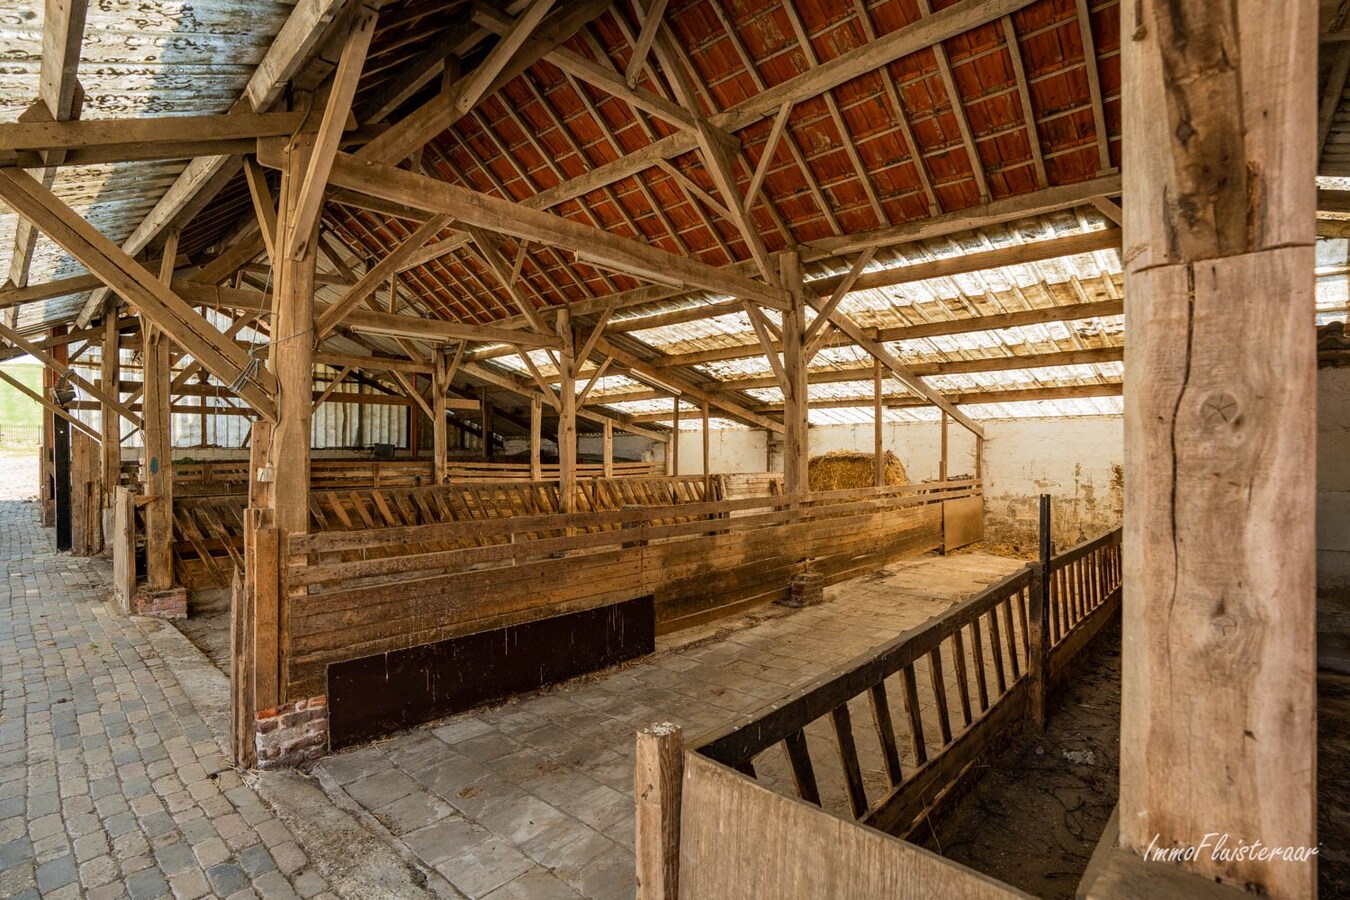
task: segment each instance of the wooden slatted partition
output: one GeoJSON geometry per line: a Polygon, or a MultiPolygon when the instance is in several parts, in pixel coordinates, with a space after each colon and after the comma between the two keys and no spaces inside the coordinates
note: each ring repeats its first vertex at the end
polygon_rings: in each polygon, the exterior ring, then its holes
{"type": "MultiPolygon", "coordinates": [[[[942,502],[981,494],[977,482],[961,481],[813,494],[807,498],[767,497],[612,509],[564,515],[486,515],[466,521],[316,533],[289,537],[287,580],[290,602],[290,688],[295,697],[321,693],[325,668],[329,663],[425,644],[464,634],[594,607],[645,594],[654,595],[659,632],[686,627],[784,596],[791,577],[810,566],[832,582],[873,571],[893,558],[942,547],[942,502]]],[[[701,476],[683,488],[664,478],[665,490],[701,491],[701,476]]],[[[618,482],[631,489],[636,480],[618,482]]]]}
{"type": "MultiPolygon", "coordinates": [[[[363,486],[344,487],[344,467],[322,467],[316,462],[309,504],[311,530],[318,532],[344,532],[393,527],[408,527],[517,516],[522,517],[555,514],[559,508],[557,482],[486,482],[458,483],[445,486],[370,488],[367,469],[358,479],[363,486]]],[[[238,493],[215,494],[205,491],[199,495],[176,497],[174,505],[174,561],[176,582],[194,590],[229,586],[233,567],[243,565],[244,519],[247,497],[238,493]]],[[[703,478],[694,476],[662,477],[591,479],[578,482],[578,510],[596,512],[614,510],[626,506],[667,506],[705,501],[703,478]]],[[[407,480],[408,470],[390,469],[383,476],[392,481],[407,480]]],[[[675,516],[671,522],[688,521],[687,517],[675,516]]],[[[440,548],[447,550],[461,545],[451,543],[440,548]]],[[[213,484],[224,484],[217,472],[213,484]]],[[[584,530],[598,531],[604,526],[593,526],[584,530]]]]}
{"type": "Polygon", "coordinates": [[[696,752],[774,789],[902,838],[910,834],[1004,737],[1020,726],[1038,683],[1030,675],[1039,665],[1060,678],[1071,660],[1118,610],[1121,591],[1120,532],[1118,528],[1052,559],[1050,592],[1042,592],[1040,566],[1027,567],[880,648],[860,656],[730,728],[697,743],[696,752]],[[1044,602],[1051,621],[1064,623],[1047,648],[1038,651],[1029,630],[1044,602]],[[827,763],[838,775],[833,795],[824,790],[816,772],[827,763]]]}

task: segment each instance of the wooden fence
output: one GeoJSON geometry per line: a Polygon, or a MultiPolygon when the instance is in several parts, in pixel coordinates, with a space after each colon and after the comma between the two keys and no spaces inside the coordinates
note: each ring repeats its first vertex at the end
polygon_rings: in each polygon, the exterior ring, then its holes
{"type": "Polygon", "coordinates": [[[940,548],[943,543],[943,508],[946,503],[980,496],[979,484],[970,480],[781,497],[671,504],[562,515],[517,515],[430,525],[319,532],[290,537],[280,551],[288,637],[284,663],[289,697],[322,695],[327,664],[427,644],[460,635],[605,605],[649,594],[655,598],[658,632],[675,630],[783,597],[792,575],[811,568],[833,582],[872,571],[899,556],[940,548]]]}
{"type": "MultiPolygon", "coordinates": [[[[328,471],[315,478],[309,505],[310,528],[314,532],[344,532],[386,528],[400,528],[507,517],[555,514],[559,507],[557,482],[510,482],[454,483],[445,486],[372,488],[318,488],[318,484],[335,482],[337,476],[328,471]]],[[[234,568],[243,566],[246,496],[239,493],[174,497],[174,569],[176,582],[194,590],[229,586],[234,568]]],[[[627,506],[660,506],[704,501],[705,480],[700,476],[578,481],[576,507],[579,512],[612,510],[627,506]]]]}
{"type": "MultiPolygon", "coordinates": [[[[503,463],[451,460],[446,467],[451,481],[489,482],[494,481],[534,481],[531,464],[503,463]]],[[[639,478],[664,476],[667,469],[663,461],[648,462],[638,461],[634,462],[615,462],[610,466],[611,473],[607,475],[602,464],[581,463],[576,465],[577,478],[639,478]]],[[[558,480],[561,467],[556,464],[542,464],[540,468],[539,480],[558,480]]]]}
{"type": "MultiPolygon", "coordinates": [[[[1055,557],[1027,567],[876,650],[859,657],[721,733],[699,741],[689,754],[663,757],[685,763],[684,796],[717,790],[733,799],[704,798],[684,809],[678,830],[654,828],[662,816],[651,812],[646,833],[639,801],[638,857],[639,881],[651,885],[679,880],[684,898],[730,897],[716,883],[743,884],[747,857],[707,835],[728,836],[728,823],[699,817],[727,814],[728,805],[756,805],[745,813],[748,824],[782,820],[784,795],[833,814],[838,821],[860,823],[903,839],[915,831],[1021,723],[1029,711],[1044,710],[1046,694],[1077,654],[1119,609],[1122,579],[1119,528],[1055,557]],[[668,846],[673,834],[689,844],[690,854],[668,846]],[[826,783],[817,777],[823,766],[838,777],[826,783]],[[757,785],[758,792],[747,792],[741,783],[757,785]]],[[[809,861],[787,861],[783,846],[804,840],[801,834],[773,842],[772,861],[750,866],[758,883],[776,896],[839,896],[851,892],[843,880],[817,892],[821,875],[838,869],[834,856],[861,839],[848,828],[830,825],[837,847],[817,843],[809,861]],[[808,892],[786,889],[782,872],[799,870],[816,866],[799,884],[816,885],[808,892]]],[[[933,896],[989,896],[989,882],[946,871],[951,886],[928,881],[933,896]]],[[[639,737],[638,793],[659,757],[650,734],[639,737]],[[646,744],[649,763],[640,758],[646,744]]],[[[673,893],[642,893],[638,896],[675,898],[673,893]]],[[[680,785],[662,773],[657,781],[680,785]]],[[[678,796],[665,797],[678,808],[678,796]]]]}

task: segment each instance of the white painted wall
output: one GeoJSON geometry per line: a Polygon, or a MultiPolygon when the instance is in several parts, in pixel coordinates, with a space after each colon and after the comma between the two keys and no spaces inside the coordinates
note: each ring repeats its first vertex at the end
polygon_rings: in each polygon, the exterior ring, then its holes
{"type": "Polygon", "coordinates": [[[1350,367],[1329,368],[1320,369],[1318,375],[1317,521],[1318,587],[1350,587],[1350,367]]]}

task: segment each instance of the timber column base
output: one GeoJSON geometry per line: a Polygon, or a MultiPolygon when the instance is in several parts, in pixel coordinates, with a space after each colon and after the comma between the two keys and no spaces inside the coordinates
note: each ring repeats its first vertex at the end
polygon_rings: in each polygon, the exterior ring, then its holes
{"type": "Polygon", "coordinates": [[[182,587],[155,590],[142,586],[135,595],[132,610],[134,614],[172,620],[186,619],[188,615],[188,602],[186,589],[182,587]]]}
{"type": "Polygon", "coordinates": [[[303,698],[280,706],[259,711],[256,717],[255,740],[257,769],[296,768],[316,760],[326,754],[329,748],[329,719],[326,695],[310,698],[303,698]]]}

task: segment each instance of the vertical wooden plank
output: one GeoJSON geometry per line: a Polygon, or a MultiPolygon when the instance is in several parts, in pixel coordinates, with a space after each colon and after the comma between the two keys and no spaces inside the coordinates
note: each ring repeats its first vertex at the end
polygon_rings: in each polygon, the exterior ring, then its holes
{"type": "Polygon", "coordinates": [[[970,625],[972,633],[972,653],[975,669],[977,692],[981,712],[987,711],[989,707],[989,697],[982,636],[979,617],[971,621],[970,625]]]}
{"type": "Polygon", "coordinates": [[[1000,607],[1003,611],[1004,617],[1004,634],[1007,642],[1008,660],[1014,682],[1020,677],[1021,669],[1017,647],[1017,636],[1014,624],[1012,605],[1017,602],[1019,595],[1015,594],[1001,603],[991,611],[991,615],[996,615],[1000,607]]]}
{"type": "Polygon", "coordinates": [[[941,650],[940,645],[933,648],[928,655],[932,685],[938,717],[940,735],[944,746],[952,741],[952,733],[941,650]]]}
{"type": "Polygon", "coordinates": [[[711,484],[710,451],[710,413],[708,401],[704,400],[701,408],[702,424],[702,468],[705,498],[709,495],[711,484]]]}
{"type": "Polygon", "coordinates": [[[250,574],[254,612],[252,627],[253,658],[255,663],[254,680],[254,703],[257,710],[276,706],[281,700],[280,644],[281,566],[285,564],[281,557],[281,537],[279,528],[262,525],[264,512],[260,510],[252,510],[253,553],[250,562],[254,565],[250,574]]]}
{"type": "Polygon", "coordinates": [[[804,732],[798,730],[787,737],[784,742],[798,797],[807,802],[820,806],[821,800],[804,732]]]}
{"type": "Polygon", "coordinates": [[[928,758],[917,688],[915,673],[912,665],[907,665],[901,671],[904,701],[910,729],[912,747],[918,764],[923,764],[928,758]]]}
{"type": "Polygon", "coordinates": [[[677,476],[681,473],[679,459],[680,453],[680,435],[681,431],[680,424],[681,415],[680,398],[677,394],[672,399],[672,429],[670,441],[670,476],[677,476]]]}
{"type": "Polygon", "coordinates": [[[857,820],[866,814],[868,806],[855,742],[847,702],[843,702],[830,712],[841,763],[844,773],[847,792],[853,817],[857,820]]]}
{"type": "MultiPolygon", "coordinates": [[[[122,419],[110,405],[103,403],[101,413],[101,475],[103,499],[101,504],[108,509],[114,509],[117,488],[121,478],[121,439],[122,419]]],[[[121,399],[120,384],[120,334],[118,328],[118,312],[115,299],[110,297],[105,305],[100,364],[100,387],[112,396],[121,399]]]]}
{"type": "Polygon", "coordinates": [[[889,782],[892,788],[899,785],[903,778],[900,758],[884,682],[879,682],[872,686],[869,692],[872,710],[889,782]]]}
{"type": "Polygon", "coordinates": [[[602,454],[603,477],[609,479],[614,477],[613,421],[607,418],[603,421],[602,454]]]}
{"type": "Polygon", "coordinates": [[[637,900],[678,900],[679,852],[684,748],[681,728],[669,723],[658,723],[637,732],[634,779],[637,900]]]}
{"type": "Polygon", "coordinates": [[[949,417],[945,410],[940,413],[940,447],[939,480],[945,482],[948,477],[949,455],[949,417]]]}
{"type": "Polygon", "coordinates": [[[989,627],[990,643],[990,650],[993,661],[997,688],[1000,696],[1007,690],[1007,681],[1004,664],[1001,631],[997,613],[997,607],[991,609],[987,612],[989,627]]]}
{"type": "Polygon", "coordinates": [[[122,613],[129,613],[136,588],[135,547],[135,496],[127,487],[117,486],[114,495],[114,526],[112,535],[114,596],[122,613]]]}
{"type": "Polygon", "coordinates": [[[952,634],[953,646],[953,663],[958,685],[958,696],[961,709],[963,724],[968,727],[973,721],[966,657],[965,643],[962,630],[959,629],[952,634]]]}
{"type": "MultiPolygon", "coordinates": [[[[1192,847],[1211,832],[1280,847],[1316,845],[1315,510],[1316,350],[1313,330],[1317,120],[1318,4],[1311,0],[1211,2],[1147,0],[1121,7],[1122,48],[1124,159],[1126,326],[1131,342],[1125,369],[1125,591],[1123,621],[1120,841],[1126,849],[1192,847]]],[[[1311,897],[1317,892],[1316,865],[1272,855],[1199,853],[1175,865],[1270,898],[1311,897]]]]}
{"type": "Polygon", "coordinates": [[[432,383],[433,437],[433,483],[439,485],[446,483],[448,475],[448,440],[447,401],[452,357],[447,348],[442,347],[435,352],[432,383]]]}

